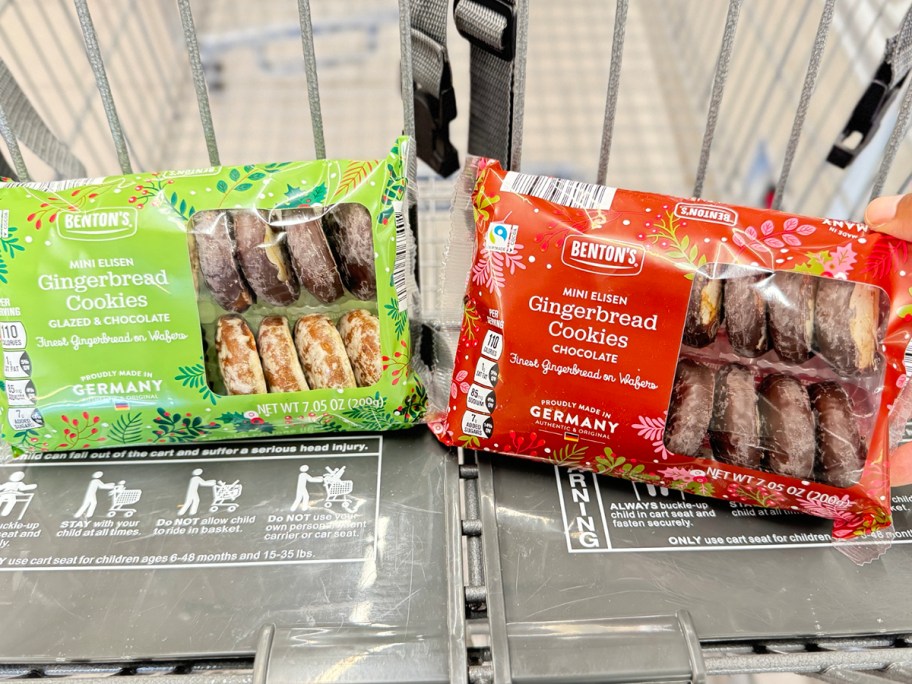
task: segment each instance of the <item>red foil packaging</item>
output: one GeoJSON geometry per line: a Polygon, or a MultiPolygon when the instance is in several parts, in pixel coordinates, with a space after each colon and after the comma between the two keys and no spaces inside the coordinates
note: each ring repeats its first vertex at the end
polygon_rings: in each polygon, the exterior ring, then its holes
{"type": "Polygon", "coordinates": [[[460,331],[439,403],[447,403],[431,427],[445,444],[520,456],[735,502],[796,511],[833,519],[835,538],[887,544],[890,536],[889,467],[890,434],[902,432],[910,402],[900,400],[906,377],[903,358],[912,330],[912,255],[906,242],[871,231],[863,224],[625,190],[504,171],[497,162],[480,159],[469,164],[464,175],[465,192],[457,191],[445,294],[465,287],[460,331]],[[469,278],[455,284],[468,266],[466,245],[472,245],[469,278]]]}

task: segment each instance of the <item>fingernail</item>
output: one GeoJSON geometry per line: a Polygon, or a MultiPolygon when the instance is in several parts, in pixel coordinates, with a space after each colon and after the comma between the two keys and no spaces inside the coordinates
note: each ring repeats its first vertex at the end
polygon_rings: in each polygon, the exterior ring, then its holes
{"type": "Polygon", "coordinates": [[[895,218],[902,195],[891,195],[877,198],[870,202],[865,213],[865,222],[872,226],[879,226],[887,223],[895,218]]]}

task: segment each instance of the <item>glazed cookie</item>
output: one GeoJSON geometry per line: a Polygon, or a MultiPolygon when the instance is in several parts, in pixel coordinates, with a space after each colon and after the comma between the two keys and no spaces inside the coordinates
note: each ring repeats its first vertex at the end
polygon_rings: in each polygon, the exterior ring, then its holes
{"type": "Polygon", "coordinates": [[[693,347],[705,347],[714,341],[722,319],[722,305],[723,283],[721,279],[711,278],[697,271],[694,276],[685,322],[683,340],[686,345],[693,347]]]}
{"type": "Polygon", "coordinates": [[[676,372],[667,416],[664,440],[666,447],[673,453],[694,457],[701,456],[701,447],[709,426],[713,405],[714,375],[711,369],[683,358],[679,363],[676,372]]]}
{"type": "Polygon", "coordinates": [[[273,393],[303,391],[309,389],[299,361],[287,320],[281,316],[271,316],[263,319],[258,330],[258,345],[264,373],[269,391],[273,393]]]}
{"type": "Polygon", "coordinates": [[[810,480],[813,476],[815,455],[814,419],[807,390],[796,378],[780,374],[766,376],[760,386],[758,403],[761,422],[761,440],[767,456],[769,469],[773,472],[785,476],[810,480]]]}
{"type": "Polygon", "coordinates": [[[228,394],[238,395],[262,394],[268,392],[253,333],[243,318],[237,315],[227,315],[217,319],[216,344],[220,371],[228,394]]]}
{"type": "Polygon", "coordinates": [[[873,286],[857,283],[821,278],[818,284],[815,329],[815,341],[818,352],[840,375],[867,375],[877,370],[879,358],[878,339],[880,301],[880,291],[873,286]]]}
{"type": "Polygon", "coordinates": [[[197,211],[192,218],[192,229],[195,239],[200,270],[207,287],[218,304],[226,310],[240,313],[246,310],[254,303],[255,299],[242,274],[237,257],[237,248],[230,218],[227,212],[219,210],[197,211]]]}
{"type": "Polygon", "coordinates": [[[809,393],[816,423],[817,468],[819,477],[822,481],[837,487],[848,487],[857,483],[865,462],[865,451],[863,443],[859,435],[857,422],[847,392],[836,382],[824,382],[810,386],[809,393]]]}
{"type": "Polygon", "coordinates": [[[303,209],[284,210],[277,222],[284,227],[287,246],[296,273],[303,287],[322,303],[327,304],[334,302],[344,294],[343,286],[337,265],[322,227],[322,221],[318,218],[314,218],[312,211],[303,209]]]}
{"type": "Polygon", "coordinates": [[[322,314],[310,314],[300,318],[295,325],[294,338],[299,358],[309,386],[314,389],[325,388],[351,388],[356,387],[353,371],[340,335],[328,317],[322,314]]]}
{"type": "Polygon", "coordinates": [[[783,361],[800,364],[811,357],[814,332],[815,308],[815,297],[818,279],[807,275],[789,272],[775,272],[768,282],[768,286],[764,288],[768,304],[769,331],[774,349],[783,361]]]}
{"type": "Polygon", "coordinates": [[[358,299],[369,300],[376,296],[373,232],[371,215],[364,206],[354,203],[337,204],[325,217],[325,224],[328,238],[340,268],[342,280],[346,288],[358,299]]]}
{"type": "Polygon", "coordinates": [[[726,279],[724,289],[723,306],[725,314],[725,324],[729,341],[736,354],[746,357],[756,357],[765,353],[769,347],[767,331],[767,305],[763,295],[762,285],[771,275],[767,273],[751,273],[726,279]]]}
{"type": "Polygon", "coordinates": [[[366,310],[361,309],[348,312],[339,319],[337,327],[340,334],[353,370],[358,387],[366,387],[375,384],[380,378],[382,371],[380,348],[380,332],[378,319],[366,310]]]}
{"type": "Polygon", "coordinates": [[[763,454],[760,439],[760,421],[753,373],[744,366],[733,364],[722,368],[716,375],[714,396],[713,417],[709,429],[710,441],[715,458],[720,461],[743,467],[756,469],[761,465],[763,454]]]}
{"type": "Polygon", "coordinates": [[[240,264],[247,281],[256,294],[265,301],[276,306],[289,306],[297,300],[299,295],[299,287],[285,248],[283,234],[274,230],[257,210],[235,210],[232,214],[240,264]]]}

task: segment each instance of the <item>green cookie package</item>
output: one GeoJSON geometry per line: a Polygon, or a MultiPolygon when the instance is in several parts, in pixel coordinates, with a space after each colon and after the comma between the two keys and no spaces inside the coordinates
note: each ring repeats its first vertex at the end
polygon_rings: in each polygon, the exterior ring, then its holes
{"type": "Polygon", "coordinates": [[[60,182],[0,184],[0,334],[3,349],[2,438],[17,451],[55,451],[301,433],[393,429],[409,426],[423,417],[427,395],[413,367],[409,309],[415,299],[411,239],[403,206],[406,200],[405,147],[410,142],[403,137],[385,159],[368,161],[330,160],[228,166],[60,182]]]}

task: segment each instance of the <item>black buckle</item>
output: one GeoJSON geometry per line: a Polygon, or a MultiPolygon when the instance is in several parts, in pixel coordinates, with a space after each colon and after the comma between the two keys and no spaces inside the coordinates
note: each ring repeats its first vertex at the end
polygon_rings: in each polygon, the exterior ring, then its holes
{"type": "Polygon", "coordinates": [[[449,139],[449,123],[455,118],[457,113],[455,96],[449,64],[445,62],[440,87],[440,97],[436,97],[414,84],[415,126],[415,134],[417,146],[417,156],[428,164],[435,172],[444,177],[448,177],[459,168],[458,152],[449,139]]]}
{"type": "MultiPolygon", "coordinates": [[[[455,21],[458,33],[472,44],[493,55],[505,61],[512,61],[515,55],[516,33],[516,11],[514,6],[504,0],[469,0],[472,2],[495,12],[506,20],[506,25],[501,36],[501,49],[493,48],[487,43],[475,36],[464,31],[459,20],[455,21]]],[[[459,4],[462,0],[454,0],[454,13],[459,4]]]]}
{"type": "Polygon", "coordinates": [[[840,168],[846,168],[854,161],[874,136],[880,125],[882,118],[899,91],[906,77],[892,87],[888,85],[892,77],[892,66],[884,60],[878,68],[872,81],[852,112],[848,122],[834,143],[827,157],[828,162],[840,168]]]}

